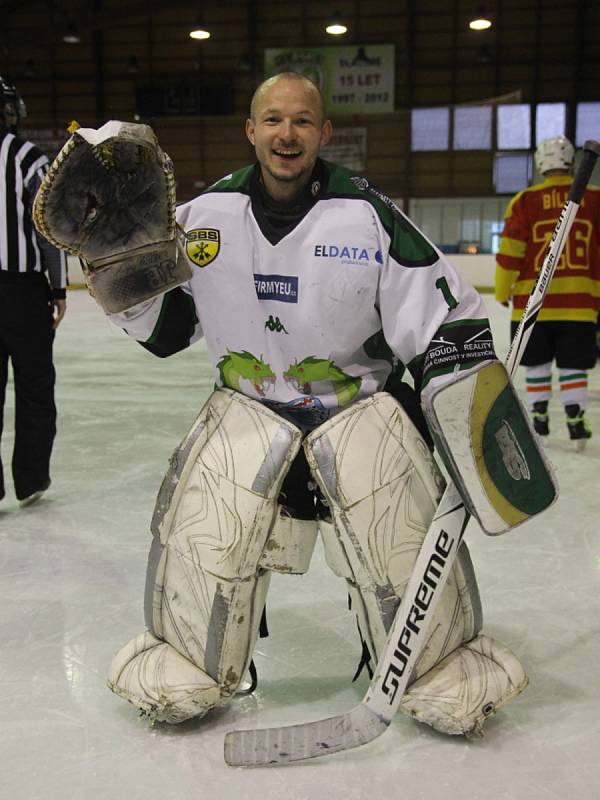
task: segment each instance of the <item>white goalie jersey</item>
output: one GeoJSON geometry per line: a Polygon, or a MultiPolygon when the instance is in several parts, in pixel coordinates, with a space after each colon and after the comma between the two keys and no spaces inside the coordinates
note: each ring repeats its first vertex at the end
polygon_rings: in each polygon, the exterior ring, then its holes
{"type": "Polygon", "coordinates": [[[276,226],[263,209],[256,167],[247,167],[221,180],[202,195],[178,208],[177,221],[185,230],[185,249],[193,271],[191,280],[153,301],[124,314],[112,315],[112,320],[154,353],[165,357],[204,336],[215,371],[215,383],[259,400],[308,428],[318,424],[349,404],[383,389],[393,369],[406,364],[420,388],[433,376],[442,376],[494,358],[492,338],[481,299],[474,289],[463,281],[447,260],[382,193],[348,171],[319,160],[309,187],[311,197],[304,215],[292,226],[276,226]]]}

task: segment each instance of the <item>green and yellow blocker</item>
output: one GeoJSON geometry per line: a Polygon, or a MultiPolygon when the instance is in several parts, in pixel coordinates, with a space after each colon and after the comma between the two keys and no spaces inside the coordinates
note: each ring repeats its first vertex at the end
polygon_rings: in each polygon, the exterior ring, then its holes
{"type": "Polygon", "coordinates": [[[489,366],[478,373],[473,395],[471,409],[472,448],[482,486],[497,514],[511,527],[520,523],[550,506],[557,496],[556,486],[543,458],[538,445],[504,367],[499,363],[489,366]]]}

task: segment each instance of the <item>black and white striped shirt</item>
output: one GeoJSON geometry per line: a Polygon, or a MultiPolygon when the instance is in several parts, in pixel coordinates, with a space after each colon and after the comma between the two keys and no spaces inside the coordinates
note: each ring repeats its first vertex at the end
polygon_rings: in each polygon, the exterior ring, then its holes
{"type": "Polygon", "coordinates": [[[11,273],[40,272],[47,270],[54,298],[65,298],[67,279],[66,258],[64,254],[44,239],[35,229],[31,213],[34,197],[49,166],[49,159],[33,143],[23,140],[11,133],[0,130],[0,270],[11,273]]]}

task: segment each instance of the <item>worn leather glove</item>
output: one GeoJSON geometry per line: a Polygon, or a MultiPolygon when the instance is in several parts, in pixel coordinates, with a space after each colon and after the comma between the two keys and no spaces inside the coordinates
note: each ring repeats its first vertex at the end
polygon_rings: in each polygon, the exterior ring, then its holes
{"type": "Polygon", "coordinates": [[[86,281],[92,294],[107,313],[121,312],[187,281],[191,276],[191,268],[180,243],[181,235],[176,225],[174,172],[171,160],[161,149],[150,126],[110,120],[99,129],[81,128],[75,130],[52,164],[35,198],[33,213],[35,225],[43,236],[60,249],[80,257],[86,281]]]}

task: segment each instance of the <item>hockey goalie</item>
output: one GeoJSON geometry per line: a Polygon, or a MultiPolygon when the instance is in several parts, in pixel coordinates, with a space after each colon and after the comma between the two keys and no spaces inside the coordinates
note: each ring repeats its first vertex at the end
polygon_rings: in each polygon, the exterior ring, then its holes
{"type": "MultiPolygon", "coordinates": [[[[445,483],[433,453],[433,442],[469,509],[487,534],[498,535],[547,508],[557,495],[554,481],[503,366],[497,359],[481,299],[434,246],[387,197],[364,179],[317,156],[332,134],[317,87],[299,75],[285,73],[262,83],[255,93],[245,131],[258,161],[227,176],[196,198],[174,209],[173,168],[148,126],[111,121],[98,130],[78,129],[63,148],[36,199],[36,225],[52,242],[82,258],[89,287],[113,323],[157,356],[166,357],[205,337],[217,387],[172,457],[154,508],[145,598],[146,630],[119,650],[109,670],[108,687],[153,719],[177,724],[233,699],[251,663],[272,572],[300,574],[308,570],[316,538],[321,535],[330,570],[346,582],[361,635],[356,659],[377,661],[445,483]],[[415,388],[401,381],[405,364],[415,388]]],[[[528,678],[514,653],[484,633],[477,583],[467,547],[463,544],[430,626],[428,636],[400,709],[405,713],[450,735],[480,731],[486,718],[522,691],[528,678]]]]}

